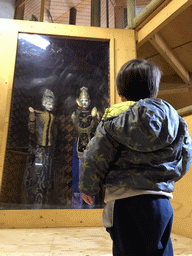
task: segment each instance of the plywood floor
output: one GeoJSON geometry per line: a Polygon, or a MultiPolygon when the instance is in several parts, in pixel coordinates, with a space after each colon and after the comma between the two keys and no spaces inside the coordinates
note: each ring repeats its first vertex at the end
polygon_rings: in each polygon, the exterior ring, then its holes
{"type": "MultiPolygon", "coordinates": [[[[99,228],[60,228],[44,229],[4,229],[0,230],[0,256],[68,256],[111,256],[112,254],[111,248],[112,244],[109,236],[103,227],[99,228]]],[[[172,233],[172,238],[174,249],[175,255],[192,255],[192,239],[186,238],[173,234],[172,233]]]]}

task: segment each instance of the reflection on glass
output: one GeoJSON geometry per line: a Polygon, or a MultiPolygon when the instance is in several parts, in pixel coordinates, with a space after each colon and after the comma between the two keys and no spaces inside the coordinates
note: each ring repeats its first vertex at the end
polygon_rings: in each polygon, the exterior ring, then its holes
{"type": "Polygon", "coordinates": [[[46,48],[50,43],[50,42],[39,35],[28,34],[20,33],[19,36],[19,40],[23,39],[24,40],[30,43],[31,44],[35,45],[45,50],[46,48]]]}
{"type": "MultiPolygon", "coordinates": [[[[3,175],[0,208],[4,209],[77,208],[90,208],[87,204],[82,201],[81,195],[78,190],[79,169],[81,155],[87,143],[94,134],[97,125],[104,112],[105,108],[109,106],[108,64],[109,60],[109,46],[108,42],[62,38],[19,33],[14,81],[12,95],[11,109],[6,154],[3,175]]],[[[96,195],[93,208],[103,207],[103,191],[100,195],[96,195]]]]}

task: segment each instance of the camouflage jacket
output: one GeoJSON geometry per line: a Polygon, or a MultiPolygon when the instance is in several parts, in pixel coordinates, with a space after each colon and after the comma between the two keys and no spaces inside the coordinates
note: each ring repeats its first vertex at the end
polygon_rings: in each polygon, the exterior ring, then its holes
{"type": "Polygon", "coordinates": [[[152,99],[147,98],[139,101],[132,105],[124,112],[118,115],[102,120],[98,126],[95,135],[89,143],[83,155],[82,160],[81,172],[79,184],[79,190],[83,193],[91,196],[97,194],[100,190],[102,184],[105,186],[125,186],[130,188],[161,191],[170,192],[174,192],[174,183],[177,181],[189,170],[192,158],[192,142],[188,131],[186,122],[178,115],[176,110],[168,103],[161,99],[152,98],[152,99]]]}

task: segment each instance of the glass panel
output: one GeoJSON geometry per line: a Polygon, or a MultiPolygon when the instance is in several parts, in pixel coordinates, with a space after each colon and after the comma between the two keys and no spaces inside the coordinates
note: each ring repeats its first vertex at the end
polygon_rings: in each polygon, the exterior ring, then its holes
{"type": "Polygon", "coordinates": [[[97,125],[110,101],[109,96],[109,83],[108,79],[109,69],[109,42],[63,38],[20,33],[19,36],[13,88],[7,146],[3,176],[0,209],[24,209],[85,208],[103,208],[103,191],[94,197],[94,203],[91,207],[84,203],[78,190],[79,168],[81,164],[81,155],[87,143],[94,134],[97,125]]]}

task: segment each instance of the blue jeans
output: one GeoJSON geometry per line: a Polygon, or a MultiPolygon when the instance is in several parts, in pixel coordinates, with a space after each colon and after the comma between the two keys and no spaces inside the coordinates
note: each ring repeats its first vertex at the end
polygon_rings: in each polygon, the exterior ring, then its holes
{"type": "Polygon", "coordinates": [[[114,208],[114,222],[112,228],[107,228],[107,230],[110,234],[113,241],[113,255],[116,256],[173,256],[173,249],[171,240],[170,236],[172,227],[173,215],[173,210],[168,198],[164,196],[150,195],[141,195],[123,199],[116,200],[114,208]]]}

